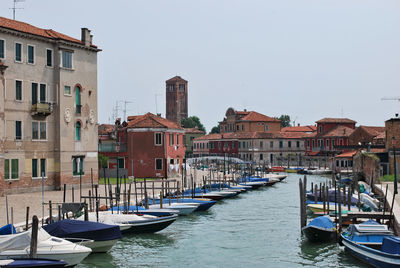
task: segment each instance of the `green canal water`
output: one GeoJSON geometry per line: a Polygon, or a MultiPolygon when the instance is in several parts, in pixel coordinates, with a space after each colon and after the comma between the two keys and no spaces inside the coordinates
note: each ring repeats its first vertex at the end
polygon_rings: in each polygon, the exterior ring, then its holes
{"type": "MultiPolygon", "coordinates": [[[[206,212],[179,217],[177,221],[159,233],[147,235],[133,235],[125,237],[117,243],[108,254],[92,254],[76,267],[82,268],[97,267],[233,267],[367,267],[347,253],[337,243],[313,244],[309,243],[301,235],[299,224],[299,204],[298,181],[300,175],[290,173],[284,181],[273,186],[244,193],[234,198],[224,200],[219,202],[206,212]]],[[[325,182],[327,178],[316,176],[308,176],[308,182],[325,182]]]]}

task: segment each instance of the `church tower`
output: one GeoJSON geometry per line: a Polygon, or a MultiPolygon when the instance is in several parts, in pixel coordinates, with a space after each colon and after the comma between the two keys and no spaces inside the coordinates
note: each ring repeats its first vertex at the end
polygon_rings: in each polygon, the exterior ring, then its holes
{"type": "Polygon", "coordinates": [[[187,99],[188,93],[188,82],[179,76],[176,76],[166,81],[166,118],[177,123],[181,126],[181,120],[188,117],[188,97],[187,99]]]}

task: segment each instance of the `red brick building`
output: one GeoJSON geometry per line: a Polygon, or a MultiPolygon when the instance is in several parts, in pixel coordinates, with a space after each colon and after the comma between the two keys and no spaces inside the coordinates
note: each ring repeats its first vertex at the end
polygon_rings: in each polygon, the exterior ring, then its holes
{"type": "MultiPolygon", "coordinates": [[[[99,152],[110,158],[109,169],[115,169],[117,164],[120,169],[126,171],[128,176],[132,176],[142,178],[148,178],[165,177],[166,172],[180,171],[184,161],[186,148],[184,142],[184,138],[185,130],[176,123],[151,113],[144,114],[146,115],[132,116],[128,116],[128,122],[125,122],[117,128],[119,132],[114,134],[118,139],[118,143],[113,145],[108,145],[111,149],[107,151],[99,152]]],[[[99,140],[104,139],[104,133],[99,131],[99,140]]],[[[106,139],[107,141],[102,140],[102,145],[107,144],[110,139],[106,139]]]]}
{"type": "Polygon", "coordinates": [[[349,137],[354,131],[356,122],[350,119],[344,118],[325,118],[316,122],[317,124],[317,132],[313,135],[306,139],[306,143],[305,147],[306,151],[306,155],[313,156],[334,156],[334,155],[342,152],[344,150],[338,149],[338,146],[344,146],[349,145],[349,137]]]}
{"type": "Polygon", "coordinates": [[[366,126],[360,125],[362,126],[357,127],[353,133],[349,136],[349,144],[352,145],[369,145],[367,144],[376,145],[384,145],[385,143],[385,127],[371,126],[366,126]]]}

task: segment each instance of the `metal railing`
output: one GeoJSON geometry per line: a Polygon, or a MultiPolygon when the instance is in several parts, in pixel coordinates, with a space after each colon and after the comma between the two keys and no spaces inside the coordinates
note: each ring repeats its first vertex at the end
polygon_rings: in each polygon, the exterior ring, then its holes
{"type": "Polygon", "coordinates": [[[127,148],[127,144],[125,143],[121,143],[118,145],[115,143],[106,143],[100,144],[99,142],[98,147],[98,152],[126,152],[127,148]]]}
{"type": "Polygon", "coordinates": [[[51,114],[53,110],[53,106],[51,103],[45,102],[40,102],[42,103],[38,103],[32,104],[31,110],[31,114],[34,115],[42,115],[46,116],[51,114]]]}

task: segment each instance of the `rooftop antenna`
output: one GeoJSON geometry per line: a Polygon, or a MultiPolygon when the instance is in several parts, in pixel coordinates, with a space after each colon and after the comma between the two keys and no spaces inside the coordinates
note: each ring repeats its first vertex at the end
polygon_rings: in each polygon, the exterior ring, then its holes
{"type": "Polygon", "coordinates": [[[15,16],[16,12],[17,9],[25,9],[23,8],[17,8],[16,5],[17,3],[21,2],[25,2],[25,0],[13,0],[13,7],[9,9],[12,9],[13,11],[13,20],[15,20],[15,16]]]}
{"type": "Polygon", "coordinates": [[[126,113],[127,112],[126,105],[129,103],[133,103],[129,101],[123,101],[124,105],[124,107],[123,114],[124,112],[124,117],[123,121],[126,121],[127,120],[126,113]]]}

